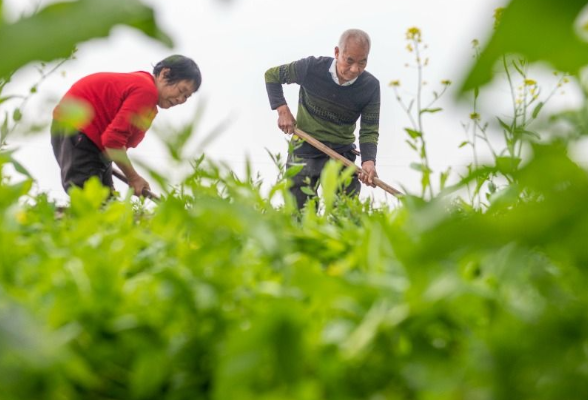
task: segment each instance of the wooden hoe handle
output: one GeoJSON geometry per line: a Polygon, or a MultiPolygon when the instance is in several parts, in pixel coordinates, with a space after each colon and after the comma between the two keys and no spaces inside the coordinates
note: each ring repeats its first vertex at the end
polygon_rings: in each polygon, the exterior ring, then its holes
{"type": "MultiPolygon", "coordinates": [[[[352,167],[356,169],[356,173],[365,173],[365,171],[343,156],[322,143],[308,134],[304,132],[297,128],[295,128],[294,133],[306,141],[314,147],[326,154],[332,158],[338,160],[342,163],[347,167],[352,167]]],[[[381,180],[377,177],[374,177],[373,180],[375,185],[379,187],[389,193],[397,197],[404,194],[381,180]]]]}

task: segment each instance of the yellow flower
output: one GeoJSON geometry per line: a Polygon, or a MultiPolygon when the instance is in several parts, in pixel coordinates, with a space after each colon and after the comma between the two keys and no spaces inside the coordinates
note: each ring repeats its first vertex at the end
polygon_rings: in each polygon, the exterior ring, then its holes
{"type": "Polygon", "coordinates": [[[397,87],[400,86],[400,81],[398,80],[394,80],[390,82],[389,85],[389,86],[393,86],[397,87]]]}
{"type": "Polygon", "coordinates": [[[26,224],[28,221],[27,213],[21,210],[22,211],[17,212],[16,216],[16,220],[21,224],[26,224]]]}
{"type": "Polygon", "coordinates": [[[413,52],[414,49],[412,45],[410,44],[409,43],[406,47],[406,48],[409,52],[413,52]]]}
{"type": "Polygon", "coordinates": [[[448,86],[452,84],[452,81],[450,80],[442,80],[441,83],[443,85],[448,86]]]}
{"type": "Polygon", "coordinates": [[[407,30],[406,37],[409,40],[415,40],[420,42],[421,38],[421,32],[419,28],[415,27],[412,27],[407,30]]]}
{"type": "Polygon", "coordinates": [[[494,18],[495,20],[494,24],[494,28],[495,30],[500,23],[503,15],[504,8],[496,8],[494,12],[494,18]]]}
{"type": "Polygon", "coordinates": [[[472,120],[476,120],[476,121],[481,119],[480,115],[478,113],[474,112],[470,114],[470,119],[472,120]]]}
{"type": "Polygon", "coordinates": [[[533,86],[537,85],[537,82],[535,80],[531,79],[525,79],[524,84],[527,86],[533,86]]]}

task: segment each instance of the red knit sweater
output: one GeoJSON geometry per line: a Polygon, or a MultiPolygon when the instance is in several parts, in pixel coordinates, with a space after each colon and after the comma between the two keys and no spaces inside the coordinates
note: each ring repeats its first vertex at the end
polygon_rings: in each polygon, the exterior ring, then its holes
{"type": "Polygon", "coordinates": [[[142,141],[157,112],[158,92],[152,75],[143,71],[128,73],[98,73],[87,76],[79,80],[70,88],[54,111],[53,116],[55,120],[62,121],[87,135],[103,152],[105,148],[117,149],[135,147],[142,141]],[[85,110],[84,117],[80,118],[78,113],[81,109],[85,110]]]}

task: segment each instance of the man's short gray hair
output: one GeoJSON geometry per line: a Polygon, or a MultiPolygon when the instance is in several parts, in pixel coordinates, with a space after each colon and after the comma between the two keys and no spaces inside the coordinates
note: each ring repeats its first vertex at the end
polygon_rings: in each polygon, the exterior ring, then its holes
{"type": "Polygon", "coordinates": [[[358,29],[347,29],[341,36],[339,42],[339,48],[343,51],[348,41],[352,39],[364,46],[367,47],[368,53],[371,46],[371,40],[369,36],[365,31],[358,29]]]}

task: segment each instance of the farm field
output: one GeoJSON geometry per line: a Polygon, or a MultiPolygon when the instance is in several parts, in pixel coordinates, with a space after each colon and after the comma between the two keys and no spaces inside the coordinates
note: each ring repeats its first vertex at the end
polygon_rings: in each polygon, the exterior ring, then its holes
{"type": "MultiPolygon", "coordinates": [[[[129,196],[112,197],[96,178],[70,192],[70,203],[64,208],[33,187],[35,180],[4,145],[21,121],[20,110],[2,115],[2,141],[0,149],[0,400],[63,399],[360,400],[520,400],[587,399],[588,384],[588,171],[570,155],[586,133],[586,107],[545,116],[549,96],[526,73],[531,62],[544,59],[565,72],[558,73],[562,86],[578,79],[585,59],[544,47],[538,50],[531,39],[504,40],[516,30],[529,2],[514,0],[497,18],[497,29],[459,90],[472,91],[475,104],[487,80],[500,75],[488,67],[498,65],[504,78],[513,81],[513,115],[483,116],[473,103],[469,138],[461,145],[472,150],[474,157],[466,172],[450,182],[451,171],[432,171],[426,140],[431,126],[420,122],[443,111],[435,107],[405,107],[418,117],[402,133],[418,158],[412,168],[419,173],[420,190],[378,203],[367,199],[340,197],[337,190],[350,173],[333,161],[322,171],[320,198],[299,212],[288,190],[293,172],[285,169],[281,157],[270,154],[279,176],[272,184],[261,181],[250,166],[243,177],[209,158],[188,159],[181,150],[191,132],[176,132],[167,143],[172,158],[192,168],[179,184],[165,189],[158,203],[129,196]],[[505,140],[490,144],[485,120],[495,120],[505,140]],[[478,161],[475,154],[488,143],[492,162],[478,161]]],[[[165,42],[150,8],[135,0],[122,9],[118,1],[84,0],[39,10],[30,21],[42,31],[57,11],[104,18],[104,35],[109,24],[124,23],[165,42]],[[123,10],[116,21],[107,18],[109,7],[123,10]]],[[[13,70],[40,59],[23,36],[23,46],[12,47],[14,65],[0,67],[0,104],[12,100],[1,96],[13,70]]],[[[574,21],[585,2],[572,0],[565,6],[557,2],[560,18],[553,23],[561,40],[571,40],[570,21],[574,21]]],[[[72,44],[103,33],[81,30],[42,55],[47,62],[69,57],[72,44]]],[[[536,19],[524,28],[541,39],[540,19],[551,14],[554,1],[536,1],[536,19]]],[[[0,48],[8,46],[2,32],[24,28],[17,22],[0,24],[0,48]]],[[[414,52],[421,45],[419,29],[406,31],[414,52]]],[[[577,38],[568,44],[571,50],[585,49],[586,44],[577,38]]],[[[153,168],[149,178],[162,184],[165,178],[153,168]]],[[[398,90],[399,83],[391,82],[387,90],[398,90]]]]}

